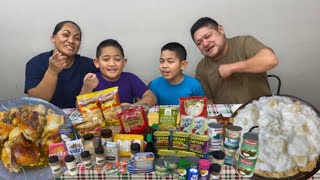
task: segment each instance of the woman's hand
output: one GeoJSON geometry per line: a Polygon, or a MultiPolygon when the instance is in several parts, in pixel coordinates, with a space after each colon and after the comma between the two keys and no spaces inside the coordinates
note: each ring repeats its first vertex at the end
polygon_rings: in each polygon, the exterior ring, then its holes
{"type": "Polygon", "coordinates": [[[52,73],[53,72],[57,74],[59,74],[65,67],[66,69],[67,64],[66,62],[67,56],[62,55],[60,52],[57,52],[53,54],[49,59],[49,71],[50,69],[52,73]]]}
{"type": "Polygon", "coordinates": [[[97,77],[96,74],[92,73],[88,73],[84,78],[83,83],[83,90],[84,88],[87,92],[88,91],[92,92],[95,87],[96,89],[97,85],[98,87],[99,81],[97,77]]]}

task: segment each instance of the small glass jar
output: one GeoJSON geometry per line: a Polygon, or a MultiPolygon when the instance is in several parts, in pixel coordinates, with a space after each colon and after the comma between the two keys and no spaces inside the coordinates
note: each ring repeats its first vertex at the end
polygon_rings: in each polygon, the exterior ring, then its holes
{"type": "Polygon", "coordinates": [[[84,141],[83,146],[84,144],[84,148],[85,150],[90,152],[92,161],[96,160],[95,159],[95,147],[94,143],[93,134],[87,134],[83,136],[84,141]]]}
{"type": "Polygon", "coordinates": [[[50,156],[49,159],[49,164],[51,168],[52,172],[55,177],[59,176],[63,173],[62,172],[60,161],[58,156],[54,155],[55,156],[50,156]]]}
{"type": "Polygon", "coordinates": [[[97,166],[99,167],[103,167],[105,164],[105,159],[104,148],[100,146],[101,147],[97,147],[95,150],[95,161],[97,166]]]}
{"type": "Polygon", "coordinates": [[[134,159],[134,154],[139,153],[141,149],[140,148],[140,144],[138,143],[132,143],[130,147],[131,151],[131,158],[132,162],[134,159]]]}
{"type": "Polygon", "coordinates": [[[70,174],[70,175],[74,176],[72,175],[77,175],[78,173],[78,171],[76,161],[74,156],[73,155],[69,155],[65,157],[65,162],[67,166],[68,170],[70,174]]]}
{"type": "Polygon", "coordinates": [[[209,171],[210,171],[210,180],[214,180],[219,179],[220,174],[221,170],[221,165],[216,163],[212,163],[214,164],[211,164],[209,171]]]}
{"type": "Polygon", "coordinates": [[[101,132],[101,145],[104,147],[106,147],[106,143],[109,142],[113,142],[112,131],[111,129],[102,129],[101,132]]]}
{"type": "Polygon", "coordinates": [[[83,163],[85,167],[85,169],[92,169],[93,167],[92,161],[90,156],[90,152],[88,151],[85,151],[81,152],[81,158],[83,163]]]}

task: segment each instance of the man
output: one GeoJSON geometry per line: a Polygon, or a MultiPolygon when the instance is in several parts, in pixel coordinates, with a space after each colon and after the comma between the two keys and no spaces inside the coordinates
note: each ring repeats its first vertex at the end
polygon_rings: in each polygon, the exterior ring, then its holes
{"type": "Polygon", "coordinates": [[[254,98],[265,95],[270,95],[271,91],[267,79],[266,71],[267,71],[275,67],[278,63],[278,59],[272,50],[251,36],[239,36],[231,38],[226,38],[223,27],[214,20],[205,16],[196,21],[191,28],[191,36],[201,52],[205,56],[198,64],[196,70],[196,77],[202,84],[209,103],[237,104],[246,102],[254,98]]]}

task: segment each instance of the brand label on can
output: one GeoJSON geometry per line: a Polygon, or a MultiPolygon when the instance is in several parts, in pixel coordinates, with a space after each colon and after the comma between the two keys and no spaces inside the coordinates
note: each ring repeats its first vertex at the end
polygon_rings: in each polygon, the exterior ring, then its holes
{"type": "Polygon", "coordinates": [[[237,139],[232,139],[227,137],[226,136],[224,140],[224,144],[227,148],[234,149],[238,149],[239,147],[239,143],[240,139],[239,138],[237,139]]]}
{"type": "Polygon", "coordinates": [[[259,143],[258,140],[258,134],[256,133],[248,132],[250,133],[245,133],[243,137],[243,141],[240,150],[240,154],[247,159],[257,159],[259,143]]]}
{"type": "Polygon", "coordinates": [[[256,159],[250,160],[251,159],[246,159],[240,155],[239,158],[239,159],[237,163],[237,170],[238,174],[239,174],[245,177],[252,177],[253,175],[257,159],[256,161],[256,159]]]}

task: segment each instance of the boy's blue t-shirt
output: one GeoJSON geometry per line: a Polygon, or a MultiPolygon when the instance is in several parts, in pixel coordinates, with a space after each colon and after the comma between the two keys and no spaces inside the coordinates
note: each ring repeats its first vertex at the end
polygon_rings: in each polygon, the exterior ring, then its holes
{"type": "MultiPolygon", "coordinates": [[[[76,97],[80,92],[83,84],[83,80],[85,75],[90,72],[94,73],[100,70],[94,66],[93,60],[91,59],[77,54],[74,61],[73,65],[69,68],[61,71],[58,76],[57,86],[52,99],[50,102],[60,108],[75,108],[76,101],[76,97]]],[[[48,68],[49,64],[49,58],[53,55],[53,51],[48,51],[50,52],[45,52],[38,55],[29,60],[26,65],[25,80],[25,84],[24,93],[27,93],[28,90],[33,88],[37,86],[43,78],[48,68]]]]}
{"type": "Polygon", "coordinates": [[[92,91],[97,91],[102,90],[113,87],[118,86],[119,95],[120,103],[124,103],[125,102],[133,104],[134,102],[134,98],[137,97],[141,99],[143,95],[148,89],[148,88],[139,77],[131,73],[127,72],[122,72],[119,79],[116,81],[112,82],[107,80],[102,76],[101,72],[96,73],[99,82],[98,86],[92,91]]]}
{"type": "Polygon", "coordinates": [[[196,79],[187,75],[184,75],[184,79],[181,83],[174,85],[170,84],[165,78],[161,77],[159,77],[151,81],[152,82],[148,85],[151,90],[156,96],[158,101],[158,105],[179,105],[179,98],[183,97],[198,96],[205,96],[201,83],[196,79]]]}

